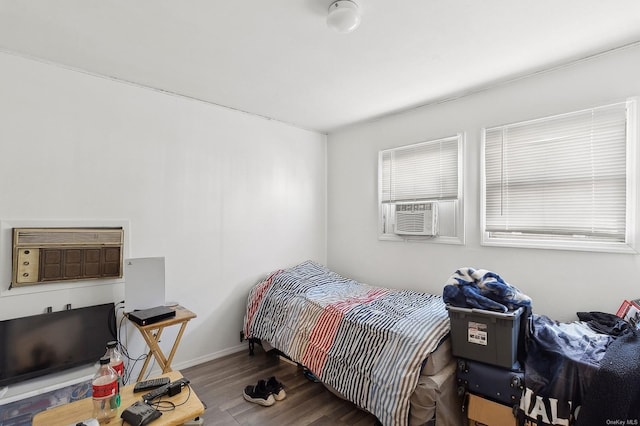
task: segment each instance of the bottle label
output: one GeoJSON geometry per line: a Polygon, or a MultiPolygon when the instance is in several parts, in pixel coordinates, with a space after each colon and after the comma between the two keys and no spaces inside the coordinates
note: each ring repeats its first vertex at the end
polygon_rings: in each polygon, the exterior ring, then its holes
{"type": "Polygon", "coordinates": [[[96,385],[95,383],[92,387],[92,394],[93,398],[103,398],[110,397],[116,395],[117,389],[117,381],[113,381],[106,384],[102,384],[96,385]]]}
{"type": "Polygon", "coordinates": [[[121,378],[124,374],[124,362],[122,361],[117,364],[111,366],[121,378]]]}

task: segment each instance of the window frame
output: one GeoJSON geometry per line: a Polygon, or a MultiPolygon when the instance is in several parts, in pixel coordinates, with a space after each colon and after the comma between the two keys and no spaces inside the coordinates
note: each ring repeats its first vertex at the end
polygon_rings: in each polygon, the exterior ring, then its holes
{"type": "MultiPolygon", "coordinates": [[[[464,157],[466,141],[466,135],[463,131],[454,135],[435,139],[429,139],[409,144],[381,150],[378,153],[378,198],[377,202],[378,208],[378,240],[385,241],[408,242],[416,242],[444,244],[464,245],[466,231],[465,227],[464,204],[464,157]],[[385,232],[384,204],[392,204],[383,202],[383,153],[391,151],[404,149],[423,144],[433,144],[452,139],[457,140],[457,176],[458,182],[457,195],[455,200],[454,211],[455,236],[444,236],[440,235],[432,236],[398,235],[392,232],[385,232]]],[[[440,200],[434,199],[432,200],[426,200],[416,201],[416,203],[427,202],[437,202],[440,200]]],[[[394,204],[408,203],[400,201],[394,204]]]]}
{"type": "Polygon", "coordinates": [[[592,239],[582,239],[578,237],[547,237],[528,234],[508,236],[504,234],[494,235],[486,230],[487,226],[486,151],[487,130],[519,124],[550,119],[568,114],[576,113],[582,110],[576,110],[566,113],[556,114],[532,120],[527,120],[483,128],[481,138],[481,162],[480,169],[481,191],[480,205],[481,245],[486,246],[566,250],[638,254],[636,233],[638,208],[637,204],[638,176],[637,168],[640,163],[638,159],[638,124],[640,120],[638,115],[637,98],[629,98],[621,101],[587,108],[581,111],[586,111],[605,106],[620,103],[626,103],[627,112],[626,129],[626,207],[625,242],[599,241],[592,239]]]}

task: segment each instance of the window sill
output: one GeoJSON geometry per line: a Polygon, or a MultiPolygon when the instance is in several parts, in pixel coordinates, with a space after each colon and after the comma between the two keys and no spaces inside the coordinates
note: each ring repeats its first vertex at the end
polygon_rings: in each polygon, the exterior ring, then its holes
{"type": "Polygon", "coordinates": [[[481,245],[486,246],[516,248],[527,248],[553,250],[583,251],[590,252],[602,252],[628,254],[640,254],[633,246],[626,243],[587,242],[528,240],[514,240],[503,238],[491,238],[485,235],[482,240],[481,245]]]}
{"type": "Polygon", "coordinates": [[[394,234],[381,234],[377,237],[381,241],[386,241],[418,243],[448,244],[453,245],[465,245],[464,237],[438,236],[434,237],[422,236],[401,236],[394,234]]]}

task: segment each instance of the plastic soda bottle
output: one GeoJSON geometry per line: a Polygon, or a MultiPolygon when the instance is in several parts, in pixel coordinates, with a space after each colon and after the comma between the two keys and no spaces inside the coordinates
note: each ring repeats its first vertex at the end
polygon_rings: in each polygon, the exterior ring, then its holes
{"type": "Polygon", "coordinates": [[[100,366],[92,381],[93,417],[101,423],[107,422],[116,416],[117,412],[116,398],[118,391],[118,376],[114,369],[109,365],[110,361],[110,357],[104,356],[99,360],[100,366]]]}
{"type": "Polygon", "coordinates": [[[106,352],[104,356],[110,357],[110,366],[114,369],[118,376],[118,385],[116,403],[116,407],[120,407],[120,389],[123,385],[124,369],[124,360],[121,354],[117,349],[117,341],[109,341],[106,345],[106,352]]]}

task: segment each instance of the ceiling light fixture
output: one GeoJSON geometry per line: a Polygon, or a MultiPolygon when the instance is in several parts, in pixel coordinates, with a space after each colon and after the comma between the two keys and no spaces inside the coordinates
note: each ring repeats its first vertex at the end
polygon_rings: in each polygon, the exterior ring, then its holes
{"type": "Polygon", "coordinates": [[[353,0],[339,0],[332,3],[329,8],[327,18],[327,25],[331,28],[340,33],[349,33],[355,30],[360,25],[361,19],[359,6],[353,0]]]}

